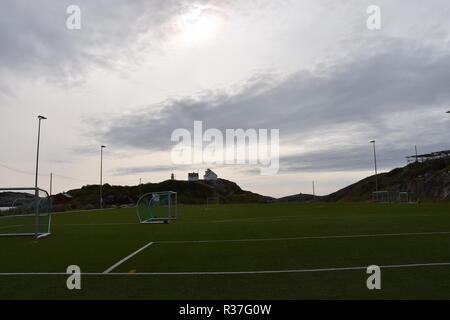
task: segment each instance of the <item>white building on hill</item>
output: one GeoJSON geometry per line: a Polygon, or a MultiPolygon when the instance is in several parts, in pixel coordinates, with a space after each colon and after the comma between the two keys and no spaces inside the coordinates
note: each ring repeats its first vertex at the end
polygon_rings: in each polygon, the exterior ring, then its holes
{"type": "Polygon", "coordinates": [[[193,173],[188,173],[188,181],[198,181],[199,179],[199,174],[195,172],[191,172],[193,173]]]}
{"type": "Polygon", "coordinates": [[[208,168],[205,172],[204,176],[204,180],[217,180],[218,178],[217,174],[212,171],[212,170],[208,168]]]}

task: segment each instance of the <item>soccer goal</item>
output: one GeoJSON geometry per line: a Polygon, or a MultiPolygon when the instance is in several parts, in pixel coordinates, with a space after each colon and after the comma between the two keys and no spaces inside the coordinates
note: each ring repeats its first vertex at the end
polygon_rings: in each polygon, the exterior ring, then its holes
{"type": "Polygon", "coordinates": [[[216,206],[220,204],[220,198],[218,197],[208,197],[206,200],[206,205],[205,209],[207,210],[216,206]]]}
{"type": "Polygon", "coordinates": [[[37,238],[41,238],[50,235],[51,231],[51,221],[52,203],[51,198],[45,190],[38,188],[29,187],[31,188],[0,188],[0,237],[5,236],[33,236],[37,238]]]}
{"type": "Polygon", "coordinates": [[[145,194],[139,198],[136,207],[137,214],[140,223],[168,223],[173,220],[176,220],[178,216],[177,193],[172,191],[164,191],[162,192],[154,192],[145,194]]]}
{"type": "Polygon", "coordinates": [[[396,200],[396,196],[394,192],[388,191],[377,191],[372,193],[372,200],[373,202],[384,203],[388,203],[395,202],[396,200]]]}
{"type": "Polygon", "coordinates": [[[398,197],[398,202],[400,203],[404,203],[413,204],[417,203],[417,202],[416,198],[414,194],[410,192],[399,192],[398,197]]]}

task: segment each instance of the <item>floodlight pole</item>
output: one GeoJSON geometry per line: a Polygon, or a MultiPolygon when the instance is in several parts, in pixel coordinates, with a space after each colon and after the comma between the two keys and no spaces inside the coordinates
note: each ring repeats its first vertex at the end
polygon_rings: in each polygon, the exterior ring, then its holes
{"type": "Polygon", "coordinates": [[[103,154],[103,149],[107,147],[103,145],[101,145],[101,153],[100,170],[100,208],[103,208],[103,204],[102,189],[103,185],[102,178],[102,172],[103,154]]]}
{"type": "Polygon", "coordinates": [[[35,235],[37,239],[39,232],[39,214],[38,210],[39,210],[38,192],[37,187],[38,189],[38,176],[39,160],[40,140],[40,136],[41,120],[43,120],[47,119],[46,117],[39,115],[38,118],[39,119],[38,126],[37,148],[36,162],[35,181],[35,199],[36,203],[35,208],[35,235]]]}
{"type": "Polygon", "coordinates": [[[418,156],[417,145],[415,145],[415,152],[416,162],[418,162],[418,156]]]}
{"type": "Polygon", "coordinates": [[[378,184],[377,169],[377,165],[376,148],[376,142],[377,141],[373,140],[369,142],[373,144],[374,158],[375,175],[375,190],[377,193],[378,189],[378,184]]]}
{"type": "Polygon", "coordinates": [[[316,200],[315,189],[315,181],[312,181],[313,196],[314,202],[316,200]]]}
{"type": "Polygon", "coordinates": [[[39,121],[38,125],[38,129],[37,148],[36,164],[35,179],[35,188],[39,187],[38,186],[38,170],[39,158],[40,140],[40,136],[41,120],[43,120],[47,119],[46,117],[39,115],[38,117],[39,121]]]}
{"type": "Polygon", "coordinates": [[[53,175],[54,174],[50,173],[50,194],[49,194],[51,198],[52,194],[52,185],[53,175]]]}

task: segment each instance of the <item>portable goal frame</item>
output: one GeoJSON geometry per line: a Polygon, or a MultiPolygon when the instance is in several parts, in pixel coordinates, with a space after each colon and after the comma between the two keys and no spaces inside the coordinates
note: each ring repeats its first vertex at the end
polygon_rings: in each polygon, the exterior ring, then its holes
{"type": "Polygon", "coordinates": [[[47,191],[39,188],[31,187],[14,187],[10,188],[0,188],[0,198],[2,203],[8,206],[0,212],[0,237],[29,236],[33,236],[38,239],[47,236],[51,234],[51,223],[52,201],[47,191]],[[18,197],[14,198],[15,194],[18,197]]]}
{"type": "Polygon", "coordinates": [[[164,191],[160,192],[153,192],[147,193],[141,196],[137,202],[136,207],[136,212],[140,223],[146,224],[147,223],[168,223],[178,218],[177,192],[171,191],[164,191]]]}

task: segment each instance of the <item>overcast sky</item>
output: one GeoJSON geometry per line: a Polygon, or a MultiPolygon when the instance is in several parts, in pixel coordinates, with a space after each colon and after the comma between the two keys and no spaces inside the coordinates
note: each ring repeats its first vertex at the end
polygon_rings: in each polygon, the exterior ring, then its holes
{"type": "Polygon", "coordinates": [[[99,182],[100,145],[104,143],[104,181],[113,184],[136,185],[141,177],[144,182],[158,182],[169,178],[173,171],[178,179],[186,179],[188,171],[206,170],[207,165],[174,165],[171,160],[171,133],[178,128],[193,130],[193,121],[203,121],[204,129],[280,129],[280,172],[273,176],[260,176],[259,166],[245,165],[210,166],[223,178],[237,182],[242,188],[270,196],[280,196],[311,192],[311,181],[315,179],[318,194],[327,194],[374,173],[371,139],[376,139],[379,165],[381,172],[406,164],[405,156],[413,154],[416,144],[420,153],[449,149],[450,116],[444,112],[450,110],[450,3],[446,0],[339,0],[233,0],[229,1],[121,0],[37,0],[1,0],[0,6],[0,186],[33,186],[38,113],[49,117],[42,124],[39,186],[48,189],[50,172],[54,173],[54,191],[61,191],[99,182]],[[369,30],[366,25],[368,5],[378,5],[381,9],[381,30],[369,30]],[[66,26],[68,5],[77,5],[81,10],[81,29],[70,30],[66,26]]]}

